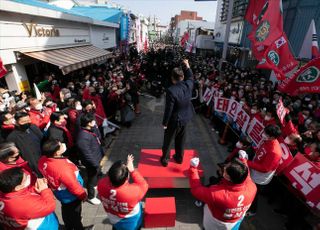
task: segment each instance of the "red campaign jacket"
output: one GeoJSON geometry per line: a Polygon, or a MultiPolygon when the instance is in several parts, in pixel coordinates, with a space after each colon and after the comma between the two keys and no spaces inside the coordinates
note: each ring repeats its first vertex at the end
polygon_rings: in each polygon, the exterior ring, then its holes
{"type": "Polygon", "coordinates": [[[40,111],[32,109],[28,112],[29,115],[31,120],[32,121],[30,122],[38,127],[42,130],[44,129],[50,120],[50,117],[52,113],[52,110],[49,108],[44,108],[43,111],[40,111]]]}
{"type": "Polygon", "coordinates": [[[263,123],[264,121],[264,119],[262,117],[260,112],[255,113],[257,114],[252,114],[250,115],[251,121],[254,117],[255,118],[260,122],[263,123]]]}
{"type": "Polygon", "coordinates": [[[264,120],[263,123],[265,127],[269,125],[277,125],[275,118],[272,118],[272,119],[268,121],[264,120]]]}
{"type": "Polygon", "coordinates": [[[76,129],[77,119],[79,116],[80,111],[79,113],[76,109],[71,109],[68,111],[69,125],[69,129],[72,135],[74,135],[76,129]]]}
{"type": "Polygon", "coordinates": [[[278,166],[282,155],[282,152],[281,147],[277,139],[273,139],[275,140],[266,140],[256,152],[255,156],[253,160],[254,161],[248,161],[248,165],[250,169],[253,169],[262,173],[271,172],[277,169],[278,166]]]}
{"type": "Polygon", "coordinates": [[[35,183],[37,179],[36,174],[34,174],[29,166],[27,161],[25,161],[20,157],[19,157],[15,164],[6,164],[2,162],[0,162],[0,172],[5,170],[8,169],[17,167],[21,167],[26,174],[29,175],[30,175],[31,183],[30,185],[33,186],[35,183]]]}
{"type": "Polygon", "coordinates": [[[245,150],[242,148],[238,148],[236,146],[228,156],[226,159],[227,162],[230,162],[233,158],[237,157],[240,150],[245,150]]]}
{"type": "Polygon", "coordinates": [[[36,193],[29,187],[19,191],[5,194],[0,193],[1,212],[0,213],[0,225],[4,226],[4,229],[11,229],[22,230],[29,226],[32,230],[37,228],[34,226],[40,225],[36,222],[48,222],[44,219],[38,219],[54,214],[54,212],[56,205],[54,197],[52,191],[48,189],[43,190],[40,194],[36,193]]]}
{"type": "Polygon", "coordinates": [[[282,137],[284,138],[288,136],[293,133],[298,133],[298,131],[296,127],[294,125],[290,119],[288,122],[286,122],[284,126],[283,125],[281,132],[282,130],[282,137]]]}
{"type": "Polygon", "coordinates": [[[128,216],[132,216],[139,213],[134,213],[136,207],[145,195],[148,189],[148,184],[142,176],[138,171],[134,171],[130,174],[133,181],[134,182],[130,184],[128,181],[120,187],[114,187],[111,183],[108,176],[102,179],[98,182],[98,193],[102,201],[105,211],[120,218],[125,218],[128,216]]]}
{"type": "Polygon", "coordinates": [[[77,198],[80,200],[84,200],[87,196],[85,191],[82,185],[83,181],[79,173],[79,169],[72,162],[65,158],[50,158],[43,156],[39,159],[38,166],[39,170],[48,181],[49,186],[53,189],[56,196],[62,203],[69,203],[73,201],[77,198]]]}
{"type": "MultiPolygon", "coordinates": [[[[211,185],[210,187],[206,187],[201,184],[199,174],[197,168],[191,166],[189,171],[190,175],[189,179],[191,190],[192,195],[197,199],[207,204],[210,211],[213,217],[220,221],[227,223],[233,223],[238,221],[243,218],[243,217],[253,201],[257,191],[257,189],[249,174],[243,183],[239,184],[234,184],[224,179],[220,180],[222,181],[216,185],[211,185]]],[[[241,160],[245,163],[247,161],[241,160]]]]}
{"type": "Polygon", "coordinates": [[[89,99],[94,102],[95,106],[96,106],[96,110],[95,112],[97,116],[96,117],[97,122],[98,126],[101,126],[103,122],[103,119],[106,118],[106,113],[105,115],[104,109],[101,98],[99,95],[93,96],[91,96],[89,92],[89,88],[88,87],[83,90],[83,100],[87,100],[89,99]]]}

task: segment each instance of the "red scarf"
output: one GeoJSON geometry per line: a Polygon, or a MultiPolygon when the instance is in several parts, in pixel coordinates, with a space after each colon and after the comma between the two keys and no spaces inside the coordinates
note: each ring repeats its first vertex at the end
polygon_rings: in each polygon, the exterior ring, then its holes
{"type": "Polygon", "coordinates": [[[66,143],[68,148],[74,147],[73,146],[73,138],[70,131],[65,127],[67,126],[56,125],[55,123],[55,126],[63,130],[67,137],[67,143],[66,143]]]}
{"type": "Polygon", "coordinates": [[[10,125],[4,124],[3,123],[1,128],[4,130],[9,131],[13,131],[13,130],[15,127],[15,125],[11,124],[10,125]]]}

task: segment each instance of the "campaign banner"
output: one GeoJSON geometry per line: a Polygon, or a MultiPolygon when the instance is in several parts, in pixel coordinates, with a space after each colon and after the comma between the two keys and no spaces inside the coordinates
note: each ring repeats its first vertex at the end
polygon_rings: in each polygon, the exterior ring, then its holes
{"type": "Polygon", "coordinates": [[[257,64],[256,68],[269,69],[274,70],[274,71],[277,75],[277,79],[280,80],[285,80],[285,75],[292,71],[298,64],[291,52],[286,34],[283,31],[283,34],[270,45],[264,52],[263,57],[259,63],[257,64]]]}
{"type": "Polygon", "coordinates": [[[254,117],[251,121],[247,130],[247,133],[249,137],[257,147],[258,146],[262,143],[263,140],[262,135],[264,131],[264,126],[260,121],[255,118],[254,117]]]}
{"type": "Polygon", "coordinates": [[[234,120],[238,127],[241,129],[242,133],[246,133],[247,128],[250,121],[250,115],[241,107],[238,111],[237,115],[236,115],[234,120]]]}
{"type": "Polygon", "coordinates": [[[276,111],[279,119],[282,125],[284,124],[284,119],[286,115],[287,113],[288,115],[289,111],[288,109],[284,107],[282,100],[283,99],[280,99],[276,107],[276,111]]]}
{"type": "MultiPolygon", "coordinates": [[[[253,50],[265,50],[265,47],[269,47],[272,43],[282,35],[283,31],[283,25],[282,4],[282,0],[275,0],[273,1],[266,1],[262,7],[260,12],[254,12],[257,14],[257,18],[252,18],[252,20],[248,19],[252,22],[252,30],[248,37],[252,43],[253,50]]],[[[264,53],[260,52],[255,52],[255,57],[260,61],[264,57],[264,53]]]]}
{"type": "Polygon", "coordinates": [[[249,0],[248,6],[246,11],[245,18],[252,26],[256,25],[258,21],[260,21],[266,9],[268,0],[262,0],[258,1],[254,0],[249,0]]]}
{"type": "Polygon", "coordinates": [[[285,168],[283,173],[289,180],[291,184],[305,199],[307,204],[313,209],[320,211],[320,169],[310,161],[306,157],[299,153],[294,157],[292,162],[285,168]]]}
{"type": "Polygon", "coordinates": [[[311,93],[320,93],[320,58],[317,58],[310,61],[305,65],[302,67],[290,78],[285,79],[280,85],[279,83],[278,89],[282,92],[286,93],[292,96],[295,96],[300,94],[311,93]]]}
{"type": "Polygon", "coordinates": [[[218,112],[226,113],[228,111],[229,105],[229,101],[231,100],[224,98],[220,97],[216,97],[214,100],[214,110],[218,112]]]}
{"type": "Polygon", "coordinates": [[[227,115],[234,121],[238,112],[238,111],[241,107],[240,102],[239,104],[236,100],[232,99],[233,100],[229,100],[228,110],[227,111],[227,115]]]}
{"type": "Polygon", "coordinates": [[[212,89],[209,87],[208,87],[203,95],[203,101],[206,102],[207,105],[209,105],[213,96],[213,89],[212,89]]]}
{"type": "Polygon", "coordinates": [[[293,158],[292,154],[288,146],[284,143],[283,138],[280,139],[282,140],[278,140],[280,144],[282,151],[282,155],[280,160],[279,165],[276,171],[276,174],[279,175],[280,175],[287,166],[292,162],[293,158]]]}

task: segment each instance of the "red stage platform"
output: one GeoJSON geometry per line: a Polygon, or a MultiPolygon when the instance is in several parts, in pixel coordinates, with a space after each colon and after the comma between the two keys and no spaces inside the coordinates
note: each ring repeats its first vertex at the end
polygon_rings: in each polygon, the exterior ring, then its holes
{"type": "MultiPolygon", "coordinates": [[[[172,158],[175,150],[171,150],[171,158],[167,167],[163,167],[160,163],[160,158],[162,154],[161,149],[141,149],[140,161],[138,167],[139,171],[147,181],[149,185],[149,188],[189,188],[188,172],[190,165],[190,160],[194,157],[199,156],[195,150],[185,150],[183,162],[182,164],[177,164],[172,158]]],[[[200,175],[201,177],[203,173],[202,169],[200,175]]],[[[201,165],[198,167],[201,169],[201,165]]]]}
{"type": "Polygon", "coordinates": [[[146,228],[171,227],[175,227],[176,212],[175,197],[159,197],[157,198],[146,198],[145,205],[144,226],[146,228]]]}

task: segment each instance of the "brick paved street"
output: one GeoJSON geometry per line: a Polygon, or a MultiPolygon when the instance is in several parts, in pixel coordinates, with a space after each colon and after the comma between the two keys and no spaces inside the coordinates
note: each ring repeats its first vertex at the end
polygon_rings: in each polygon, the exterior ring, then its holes
{"type": "MultiPolygon", "coordinates": [[[[164,99],[154,99],[141,97],[141,101],[142,113],[134,122],[130,128],[123,128],[112,143],[111,147],[106,153],[108,159],[103,166],[103,170],[105,173],[112,163],[119,159],[126,159],[127,154],[132,153],[135,157],[135,165],[137,166],[139,160],[140,148],[161,148],[163,135],[163,132],[161,124],[164,104],[164,99]]],[[[215,174],[216,169],[216,163],[222,161],[228,153],[226,147],[222,146],[217,143],[217,134],[212,131],[209,120],[201,116],[197,115],[189,125],[186,144],[186,148],[197,150],[199,154],[205,173],[205,182],[211,176],[215,174]]],[[[157,190],[149,190],[146,197],[163,196],[174,196],[176,200],[177,215],[175,227],[166,229],[201,229],[202,217],[202,209],[195,206],[194,199],[191,195],[189,189],[161,189],[157,190]]],[[[241,230],[278,230],[283,229],[284,218],[271,212],[271,208],[266,201],[262,200],[257,216],[254,218],[246,218],[242,225],[241,230]]],[[[85,225],[95,224],[97,230],[106,230],[112,228],[104,211],[102,205],[94,206],[86,202],[83,206],[83,221],[85,225]]],[[[57,207],[57,213],[60,219],[60,223],[63,223],[60,216],[60,207],[57,207]]]]}

